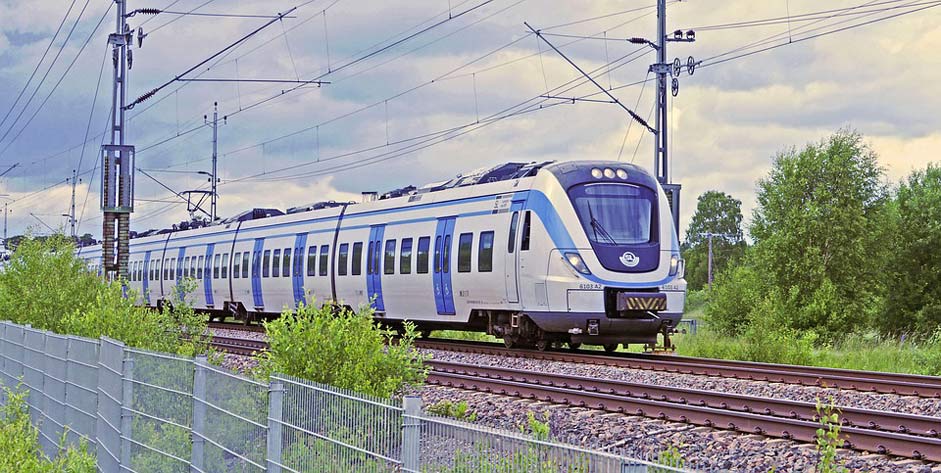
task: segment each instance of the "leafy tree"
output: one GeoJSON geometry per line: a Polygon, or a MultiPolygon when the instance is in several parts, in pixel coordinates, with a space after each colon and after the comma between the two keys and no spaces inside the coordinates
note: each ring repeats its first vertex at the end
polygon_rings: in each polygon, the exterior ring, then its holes
{"type": "Polygon", "coordinates": [[[883,332],[893,334],[910,331],[914,331],[922,335],[931,333],[941,325],[941,223],[941,166],[929,165],[926,170],[913,172],[899,187],[893,207],[899,231],[893,232],[892,251],[887,264],[887,290],[885,315],[876,319],[876,324],[883,332]]]}
{"type": "Polygon", "coordinates": [[[686,264],[686,278],[690,289],[697,290],[706,286],[708,282],[708,237],[704,234],[713,233],[713,277],[731,261],[743,256],[746,244],[743,239],[741,201],[723,192],[711,190],[699,195],[696,211],[688,228],[683,254],[686,264]]]}
{"type": "Polygon", "coordinates": [[[768,176],[758,182],[758,202],[749,231],[755,243],[744,260],[746,266],[722,281],[732,286],[720,290],[705,312],[727,334],[742,333],[746,327],[773,327],[795,331],[786,338],[808,331],[821,335],[821,340],[830,342],[836,335],[864,327],[882,311],[884,288],[884,264],[891,221],[887,205],[888,191],[874,153],[855,132],[840,131],[818,143],[810,144],[800,151],[793,149],[778,155],[768,176]]]}

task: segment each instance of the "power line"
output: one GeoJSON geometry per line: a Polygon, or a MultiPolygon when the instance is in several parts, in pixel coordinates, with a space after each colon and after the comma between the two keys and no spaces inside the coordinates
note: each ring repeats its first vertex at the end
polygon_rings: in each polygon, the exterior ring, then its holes
{"type": "Polygon", "coordinates": [[[72,10],[77,0],[72,0],[72,1],[67,11],[60,22],[53,36],[36,65],[27,81],[19,93],[8,111],[0,122],[0,130],[2,128],[8,118],[31,83],[42,64],[45,60],[49,51],[53,45],[72,10]]]}
{"type": "MultiPolygon", "coordinates": [[[[860,6],[846,7],[842,8],[825,10],[793,15],[725,23],[712,25],[696,26],[681,29],[692,29],[699,32],[754,27],[770,26],[792,22],[811,21],[819,19],[829,19],[835,16],[854,15],[860,15],[875,12],[880,12],[889,11],[907,7],[904,5],[896,5],[906,0],[888,0],[876,3],[869,2],[864,6],[895,5],[888,7],[869,10],[859,10],[860,6]],[[833,13],[840,13],[845,11],[844,15],[827,15],[833,13]]],[[[925,1],[911,6],[915,6],[934,3],[937,3],[933,1],[925,1]]]]}

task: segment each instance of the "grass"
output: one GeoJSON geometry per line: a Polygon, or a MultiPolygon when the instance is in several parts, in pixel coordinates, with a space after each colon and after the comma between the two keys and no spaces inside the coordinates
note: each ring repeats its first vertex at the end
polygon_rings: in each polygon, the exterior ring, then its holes
{"type": "MultiPolygon", "coordinates": [[[[806,365],[860,370],[932,375],[941,375],[941,341],[937,338],[920,342],[904,341],[881,338],[873,334],[850,334],[837,344],[810,348],[805,354],[806,365]]],[[[676,335],[675,340],[678,355],[750,361],[779,362],[779,360],[756,359],[748,354],[748,339],[723,336],[701,329],[698,334],[676,335]]]]}

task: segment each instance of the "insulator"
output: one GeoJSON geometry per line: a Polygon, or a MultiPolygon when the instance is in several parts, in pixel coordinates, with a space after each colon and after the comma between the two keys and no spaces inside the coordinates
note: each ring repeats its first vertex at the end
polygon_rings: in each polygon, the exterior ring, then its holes
{"type": "Polygon", "coordinates": [[[138,10],[138,13],[151,15],[155,15],[161,13],[161,10],[156,8],[143,8],[138,10]]]}
{"type": "Polygon", "coordinates": [[[139,97],[135,102],[135,104],[137,103],[141,103],[147,100],[156,94],[158,90],[157,89],[153,89],[139,97]]]}

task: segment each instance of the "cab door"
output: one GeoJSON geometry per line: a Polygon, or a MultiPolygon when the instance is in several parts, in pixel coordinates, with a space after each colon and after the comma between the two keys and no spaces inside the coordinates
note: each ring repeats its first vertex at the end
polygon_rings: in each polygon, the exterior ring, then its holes
{"type": "Polygon", "coordinates": [[[454,228],[456,217],[438,219],[434,245],[434,284],[437,313],[441,315],[454,315],[455,311],[451,278],[451,266],[454,228]]]}

